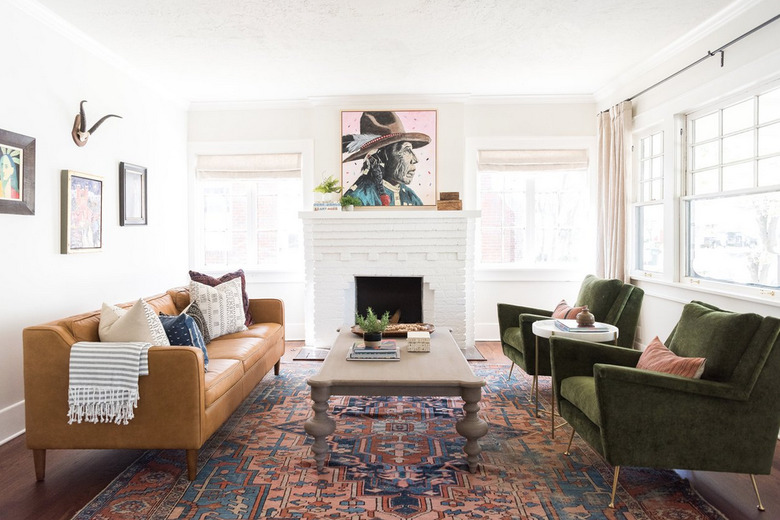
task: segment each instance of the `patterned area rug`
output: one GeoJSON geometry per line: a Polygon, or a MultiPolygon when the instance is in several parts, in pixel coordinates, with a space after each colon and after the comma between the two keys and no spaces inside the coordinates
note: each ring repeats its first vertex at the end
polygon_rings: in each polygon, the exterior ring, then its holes
{"type": "MultiPolygon", "coordinates": [[[[430,520],[435,519],[609,519],[652,520],[725,518],[674,472],[622,467],[615,510],[608,507],[613,470],[576,435],[571,456],[563,455],[571,429],[566,425],[551,440],[547,418],[534,418],[533,405],[526,399],[531,380],[518,372],[508,383],[506,366],[474,365],[475,373],[486,379],[480,416],[489,423],[489,433],[481,439],[482,461],[476,474],[469,474],[462,450],[465,440],[455,432],[454,424],[463,412],[460,398],[331,398],[329,412],[337,422],[326,472],[318,475],[310,450],[312,442],[302,426],[311,412],[307,378],[317,372],[320,363],[298,362],[283,365],[281,376],[267,375],[253,393],[200,451],[199,472],[195,481],[187,481],[183,450],[149,450],[73,518],[80,519],[237,519],[241,518],[430,520]]],[[[542,378],[541,392],[549,396],[549,378],[542,378]]]]}

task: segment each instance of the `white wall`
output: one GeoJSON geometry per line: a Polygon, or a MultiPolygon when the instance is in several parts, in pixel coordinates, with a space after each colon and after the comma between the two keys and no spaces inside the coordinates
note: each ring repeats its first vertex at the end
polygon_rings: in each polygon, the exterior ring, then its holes
{"type": "MultiPolygon", "coordinates": [[[[501,100],[447,97],[373,96],[356,98],[328,98],[283,105],[200,105],[189,112],[189,139],[191,150],[209,143],[277,142],[281,145],[291,140],[311,140],[314,150],[313,178],[305,189],[307,197],[323,175],[340,175],[340,110],[389,109],[393,110],[434,109],[438,110],[438,162],[437,191],[459,191],[466,209],[475,209],[475,201],[468,194],[474,190],[474,165],[467,164],[467,148],[472,142],[512,137],[563,139],[584,137],[586,142],[595,142],[595,104],[588,98],[505,99],[501,100]]],[[[486,274],[488,281],[477,281],[475,289],[477,339],[495,339],[498,334],[496,303],[500,301],[536,303],[541,307],[551,307],[563,297],[574,299],[583,276],[589,272],[587,268],[564,280],[552,279],[545,273],[528,273],[520,280],[493,273],[486,274]]],[[[280,279],[277,273],[248,273],[250,297],[275,296],[285,300],[288,339],[303,339],[305,317],[303,301],[304,287],[303,280],[280,279]]]]}
{"type": "Polygon", "coordinates": [[[3,355],[0,365],[0,444],[24,431],[22,355],[22,328],[98,308],[102,302],[123,302],[157,293],[187,282],[186,127],[187,114],[184,106],[159,94],[75,42],[77,38],[36,8],[17,1],[0,0],[0,10],[3,14],[5,56],[9,73],[0,90],[4,101],[0,106],[0,128],[36,138],[36,185],[35,216],[0,214],[3,239],[0,248],[4,276],[0,296],[0,343],[3,355]],[[60,171],[66,169],[103,176],[103,250],[99,253],[60,255],[60,171]],[[120,160],[148,167],[148,226],[119,227],[118,208],[118,169],[120,160]],[[124,116],[106,121],[83,148],[76,147],[69,134],[81,99],[87,99],[86,114],[90,125],[107,112],[124,116]]]}

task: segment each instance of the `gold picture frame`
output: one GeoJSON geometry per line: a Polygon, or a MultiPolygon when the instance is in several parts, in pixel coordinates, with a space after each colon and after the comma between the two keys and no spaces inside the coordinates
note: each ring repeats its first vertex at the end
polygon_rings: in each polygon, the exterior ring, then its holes
{"type": "Polygon", "coordinates": [[[102,251],[103,242],[102,225],[103,193],[103,181],[101,177],[63,169],[61,187],[61,253],[66,254],[102,251]]]}

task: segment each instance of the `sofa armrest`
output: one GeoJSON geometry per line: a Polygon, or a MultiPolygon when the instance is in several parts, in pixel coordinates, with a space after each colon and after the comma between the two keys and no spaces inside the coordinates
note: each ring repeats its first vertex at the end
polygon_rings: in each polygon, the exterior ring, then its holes
{"type": "Polygon", "coordinates": [[[249,303],[251,316],[254,323],[277,323],[284,326],[285,322],[284,309],[284,305],[283,300],[268,298],[262,299],[250,299],[249,303]]]}
{"type": "Polygon", "coordinates": [[[82,423],[68,425],[68,404],[69,362],[72,338],[66,329],[55,324],[26,328],[23,333],[26,439],[29,448],[176,448],[197,449],[205,440],[205,383],[202,353],[199,348],[179,346],[168,347],[154,346],[149,351],[149,375],[139,377],[140,399],[133,418],[128,425],[82,423]]]}

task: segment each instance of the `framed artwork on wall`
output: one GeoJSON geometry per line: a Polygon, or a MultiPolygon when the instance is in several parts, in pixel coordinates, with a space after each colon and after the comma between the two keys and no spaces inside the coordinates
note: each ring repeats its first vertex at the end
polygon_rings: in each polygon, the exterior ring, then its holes
{"type": "Polygon", "coordinates": [[[35,139],[27,136],[0,129],[0,213],[34,215],[35,195],[35,139]]]}
{"type": "Polygon", "coordinates": [[[341,111],[342,154],[341,183],[345,195],[355,196],[360,199],[364,207],[436,206],[437,128],[437,110],[399,110],[395,111],[341,111]]]}
{"type": "Polygon", "coordinates": [[[147,225],[147,168],[123,162],[120,162],[119,178],[120,196],[119,206],[120,212],[120,225],[147,225]]]}
{"type": "Polygon", "coordinates": [[[62,180],[61,253],[64,254],[101,251],[102,247],[102,217],[103,195],[103,181],[100,177],[68,170],[62,170],[62,180]]]}

